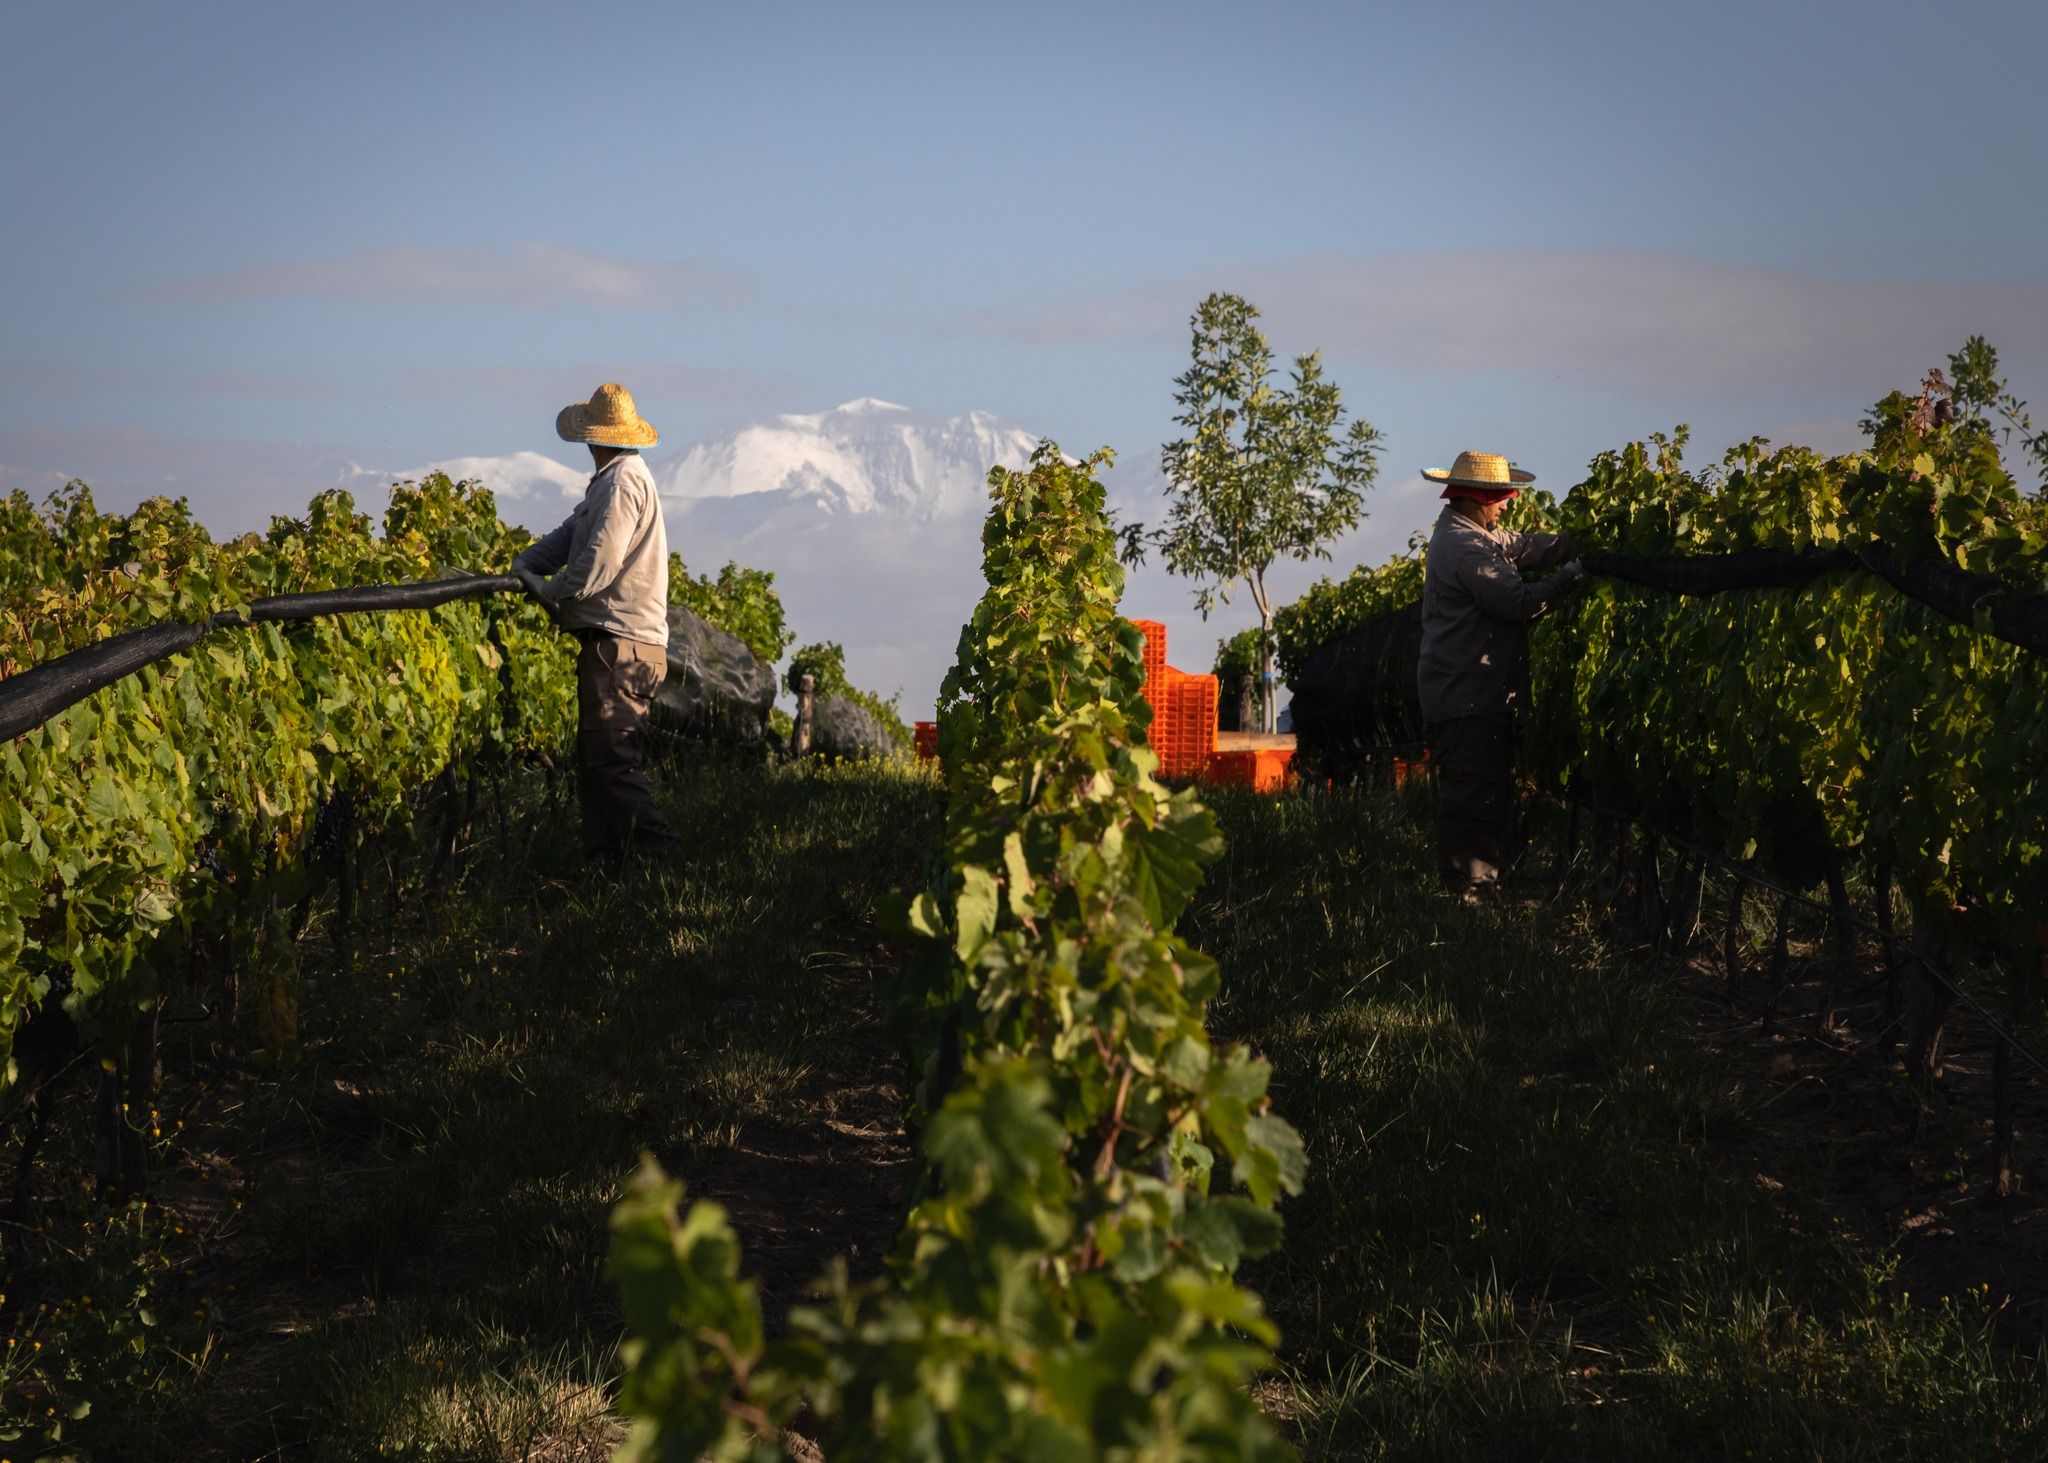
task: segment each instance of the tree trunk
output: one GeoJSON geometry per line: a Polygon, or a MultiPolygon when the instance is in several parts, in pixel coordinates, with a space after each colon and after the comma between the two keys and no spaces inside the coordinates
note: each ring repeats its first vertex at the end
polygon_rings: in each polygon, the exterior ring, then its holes
{"type": "Polygon", "coordinates": [[[1881,934],[1881,944],[1886,974],[1884,1016],[1878,1042],[1878,1051],[1888,1054],[1896,1044],[1902,1019],[1901,978],[1902,963],[1894,927],[1893,894],[1894,879],[1892,865],[1887,861],[1879,864],[1876,869],[1874,898],[1876,921],[1881,934]]]}
{"type": "MultiPolygon", "coordinates": [[[[1994,1196],[2001,1200],[2011,1198],[2019,1192],[2020,1184],[2014,1161],[2014,1132],[2013,1053],[2010,1043],[2000,1039],[1995,1046],[1993,1080],[1994,1118],[1993,1160],[1994,1164],[1994,1196]]],[[[2025,985],[2015,980],[2005,1013],[2008,1031],[2016,1030],[2025,1010],[2025,985]]]]}
{"type": "Polygon", "coordinates": [[[1774,1031],[1779,1002],[1786,977],[1786,968],[1789,956],[1790,923],[1794,902],[1792,894],[1781,895],[1778,907],[1766,982],[1766,1003],[1761,1025],[1762,1032],[1767,1035],[1774,1031]]]}
{"type": "Polygon", "coordinates": [[[1814,1028],[1815,1034],[1823,1034],[1833,1025],[1835,992],[1850,978],[1854,954],[1854,937],[1850,925],[1852,913],[1840,854],[1830,854],[1827,866],[1828,915],[1824,936],[1823,975],[1814,1028]]]}
{"type": "Polygon", "coordinates": [[[1726,977],[1731,989],[1742,979],[1746,972],[1741,943],[1742,919],[1746,882],[1739,871],[1735,871],[1731,878],[1729,898],[1724,919],[1723,938],[1723,954],[1726,977]]]}
{"type": "Polygon", "coordinates": [[[1269,735],[1277,732],[1277,689],[1275,681],[1275,661],[1272,640],[1272,614],[1269,603],[1261,593],[1261,730],[1269,735]]]}

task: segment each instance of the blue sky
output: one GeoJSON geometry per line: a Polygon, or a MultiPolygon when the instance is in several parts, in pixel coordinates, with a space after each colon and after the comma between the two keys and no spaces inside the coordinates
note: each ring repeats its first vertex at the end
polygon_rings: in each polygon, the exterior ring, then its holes
{"type": "Polygon", "coordinates": [[[982,407],[1081,450],[1104,442],[1149,463],[1166,435],[1188,313],[1210,288],[1248,293],[1283,353],[1321,346],[1350,403],[1387,433],[1382,511],[1359,553],[1405,538],[1418,504],[1399,485],[1465,446],[1502,450],[1562,488],[1596,449],[1686,419],[1707,451],[1753,432],[1846,448],[1861,408],[1979,330],[1999,344],[2017,388],[2048,403],[2048,118],[2039,101],[2048,5],[1765,4],[1337,5],[10,5],[0,66],[0,197],[0,489],[86,474],[116,504],[168,484],[226,530],[299,505],[340,460],[386,466],[532,447],[554,453],[552,411],[608,375],[627,380],[676,446],[747,419],[874,395],[942,413],[982,407]]]}

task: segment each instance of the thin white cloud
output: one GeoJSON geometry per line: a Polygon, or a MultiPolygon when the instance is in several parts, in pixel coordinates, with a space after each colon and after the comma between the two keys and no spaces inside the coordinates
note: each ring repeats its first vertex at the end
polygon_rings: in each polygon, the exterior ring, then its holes
{"type": "Polygon", "coordinates": [[[744,305],[752,299],[751,285],[733,269],[710,261],[691,259],[635,259],[599,254],[562,244],[534,241],[503,249],[400,247],[361,249],[333,256],[260,265],[208,276],[165,282],[153,292],[164,296],[208,298],[333,298],[366,302],[441,301],[515,308],[626,308],[683,311],[744,305]]]}
{"type": "Polygon", "coordinates": [[[559,402],[582,399],[603,380],[616,380],[626,385],[638,401],[765,409],[801,393],[803,382],[798,374],[758,372],[739,368],[708,367],[675,362],[615,361],[551,366],[451,365],[410,367],[400,374],[409,391],[440,400],[451,395],[559,402]]]}
{"type": "Polygon", "coordinates": [[[2048,277],[1986,282],[1941,280],[1845,280],[1732,266],[1664,254],[1469,252],[1333,256],[1246,265],[1199,280],[1158,281],[1116,292],[957,316],[937,328],[1038,344],[1184,343],[1193,306],[1212,289],[1240,292],[1259,306],[1278,349],[1319,347],[1332,356],[1385,367],[1467,372],[1507,370],[1554,377],[1576,384],[1654,392],[1751,396],[1788,386],[1866,390],[1873,377],[1904,386],[1972,333],[1986,334],[2014,362],[2048,361],[2048,277]]]}
{"type": "Polygon", "coordinates": [[[377,406],[399,403],[412,405],[498,399],[522,411],[548,411],[586,396],[601,380],[622,380],[641,401],[663,407],[769,410],[802,391],[802,378],[793,373],[776,373],[658,361],[573,362],[549,366],[468,364],[420,365],[359,376],[334,373],[188,370],[112,365],[48,357],[0,360],[0,390],[13,405],[36,399],[68,404],[82,396],[122,392],[147,396],[218,397],[377,406]]]}
{"type": "Polygon", "coordinates": [[[46,357],[0,360],[0,387],[12,403],[34,398],[69,399],[109,392],[165,393],[314,401],[342,398],[351,394],[351,384],[343,377],[329,373],[240,371],[160,370],[46,357]]]}

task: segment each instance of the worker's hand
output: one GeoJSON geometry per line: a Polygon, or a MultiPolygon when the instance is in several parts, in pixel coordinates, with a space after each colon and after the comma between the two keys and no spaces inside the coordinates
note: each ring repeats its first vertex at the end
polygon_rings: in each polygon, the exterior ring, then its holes
{"type": "Polygon", "coordinates": [[[1583,586],[1587,572],[1581,559],[1574,557],[1562,565],[1553,577],[1562,589],[1569,592],[1583,586]]]}
{"type": "Polygon", "coordinates": [[[533,570],[515,562],[509,571],[521,584],[529,595],[540,604],[551,622],[559,626],[559,616],[555,607],[547,598],[545,592],[545,580],[533,570]]]}

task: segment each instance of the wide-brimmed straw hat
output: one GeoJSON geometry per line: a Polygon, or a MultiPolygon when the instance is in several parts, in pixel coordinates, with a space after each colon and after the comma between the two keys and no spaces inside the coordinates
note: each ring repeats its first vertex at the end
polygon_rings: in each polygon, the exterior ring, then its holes
{"type": "Polygon", "coordinates": [[[1507,458],[1495,454],[1464,451],[1459,454],[1450,469],[1425,469],[1422,474],[1425,479],[1446,485],[1445,497],[1453,496],[1453,490],[1474,490],[1488,495],[1509,496],[1518,491],[1520,486],[1535,481],[1534,473],[1511,467],[1507,458]]]}
{"type": "Polygon", "coordinates": [[[587,402],[575,403],[562,409],[557,418],[557,434],[564,440],[602,446],[634,448],[657,445],[659,439],[656,429],[638,415],[632,396],[624,387],[613,381],[600,385],[587,402]]]}

